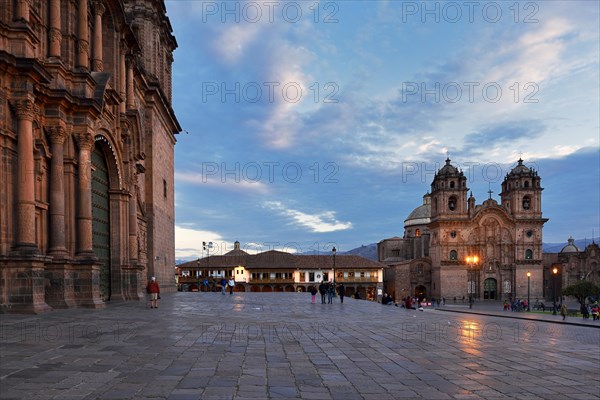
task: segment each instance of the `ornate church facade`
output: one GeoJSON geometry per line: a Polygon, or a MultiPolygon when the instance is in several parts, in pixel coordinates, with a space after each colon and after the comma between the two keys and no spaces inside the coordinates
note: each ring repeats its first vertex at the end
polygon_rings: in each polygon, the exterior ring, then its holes
{"type": "Polygon", "coordinates": [[[0,204],[0,312],[39,312],[55,308],[82,307],[103,307],[106,300],[141,299],[147,276],[157,276],[165,290],[174,290],[174,155],[175,135],[181,130],[171,105],[171,67],[176,44],[163,0],[8,0],[0,8],[0,204]]]}
{"type": "Polygon", "coordinates": [[[383,240],[378,243],[378,260],[388,265],[386,272],[387,290],[397,299],[411,296],[423,298],[468,299],[483,300],[526,299],[528,292],[532,301],[543,298],[542,228],[547,219],[542,216],[541,202],[542,194],[541,180],[536,171],[529,168],[520,160],[504,178],[499,203],[490,197],[477,206],[472,193],[468,196],[467,179],[463,172],[458,169],[447,159],[445,165],[437,171],[431,185],[431,192],[426,194],[422,205],[416,208],[405,221],[403,238],[396,237],[383,240]]]}

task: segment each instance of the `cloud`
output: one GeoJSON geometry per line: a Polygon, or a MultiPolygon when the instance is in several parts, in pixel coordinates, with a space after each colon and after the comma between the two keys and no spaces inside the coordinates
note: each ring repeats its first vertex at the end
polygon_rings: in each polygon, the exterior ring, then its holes
{"type": "Polygon", "coordinates": [[[232,249],[233,249],[233,243],[225,241],[219,233],[209,231],[192,229],[184,227],[180,225],[175,225],[175,255],[177,259],[191,259],[204,257],[208,254],[203,249],[202,242],[212,242],[214,247],[210,250],[210,254],[222,254],[232,249]]]}
{"type": "Polygon", "coordinates": [[[334,211],[327,211],[316,214],[309,214],[296,210],[285,207],[281,202],[275,201],[264,202],[264,206],[269,209],[276,211],[283,215],[292,219],[294,223],[300,226],[309,228],[312,232],[321,233],[332,232],[350,229],[352,228],[352,222],[341,222],[336,219],[334,211]]]}

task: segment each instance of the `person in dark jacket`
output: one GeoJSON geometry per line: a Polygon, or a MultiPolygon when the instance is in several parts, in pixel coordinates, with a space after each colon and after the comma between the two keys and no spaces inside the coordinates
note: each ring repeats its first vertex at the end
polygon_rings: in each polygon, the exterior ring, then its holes
{"type": "Polygon", "coordinates": [[[339,293],[341,303],[343,303],[344,298],[345,294],[345,286],[342,284],[341,283],[338,287],[338,295],[339,293]]]}
{"type": "Polygon", "coordinates": [[[320,282],[322,283],[319,286],[319,293],[321,294],[321,298],[322,304],[325,304],[325,300],[327,292],[327,286],[324,282],[320,282]]]}
{"type": "Polygon", "coordinates": [[[316,299],[316,295],[318,292],[317,288],[314,286],[312,286],[310,290],[311,296],[311,300],[313,305],[314,304],[316,299]]]}

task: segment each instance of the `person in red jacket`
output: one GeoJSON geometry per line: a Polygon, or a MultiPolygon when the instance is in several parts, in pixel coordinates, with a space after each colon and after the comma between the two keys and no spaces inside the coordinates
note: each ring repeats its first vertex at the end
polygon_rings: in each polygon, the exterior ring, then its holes
{"type": "Polygon", "coordinates": [[[148,282],[146,290],[149,295],[151,308],[158,308],[157,301],[159,297],[160,292],[160,288],[158,283],[157,282],[155,277],[152,277],[150,281],[148,282]]]}

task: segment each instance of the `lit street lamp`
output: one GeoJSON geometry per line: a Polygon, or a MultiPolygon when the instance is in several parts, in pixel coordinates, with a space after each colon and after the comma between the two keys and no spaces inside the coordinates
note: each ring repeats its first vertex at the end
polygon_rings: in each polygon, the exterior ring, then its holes
{"type": "Polygon", "coordinates": [[[479,260],[478,256],[466,256],[466,260],[468,267],[468,271],[469,275],[468,280],[469,308],[471,309],[473,305],[473,295],[475,291],[476,286],[473,281],[474,272],[475,272],[477,268],[477,264],[479,260]]]}
{"type": "Polygon", "coordinates": [[[527,275],[528,280],[527,291],[527,310],[529,313],[530,309],[530,281],[531,273],[528,271],[526,275],[527,275]]]}
{"type": "Polygon", "coordinates": [[[335,260],[336,253],[337,251],[335,247],[332,248],[333,260],[333,294],[335,298],[336,292],[336,288],[337,290],[336,283],[336,258],[335,260]]]}
{"type": "MultiPolygon", "coordinates": [[[[207,252],[207,274],[210,274],[209,265],[209,255],[210,249],[214,248],[213,247],[213,242],[204,242],[203,240],[203,250],[207,252]]],[[[214,281],[214,276],[213,278],[213,288],[215,284],[214,281]]]]}
{"type": "Polygon", "coordinates": [[[556,278],[558,273],[558,269],[559,268],[555,267],[552,269],[553,279],[553,315],[557,315],[556,302],[556,278]]]}

